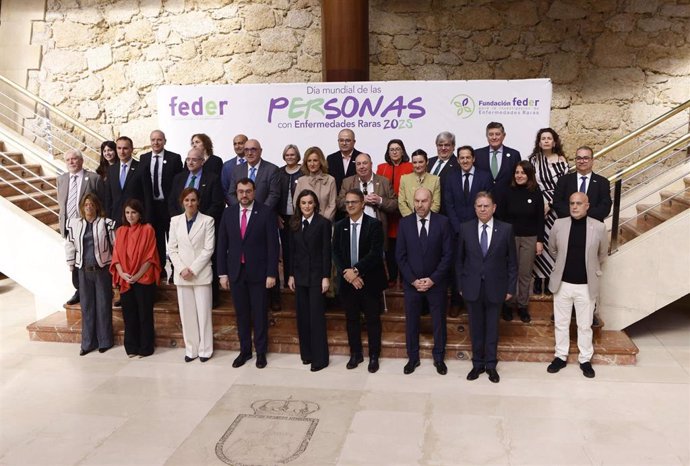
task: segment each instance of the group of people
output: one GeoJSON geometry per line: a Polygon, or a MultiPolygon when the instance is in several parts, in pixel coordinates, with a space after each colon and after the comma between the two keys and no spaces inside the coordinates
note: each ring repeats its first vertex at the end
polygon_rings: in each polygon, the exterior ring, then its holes
{"type": "Polygon", "coordinates": [[[471,381],[486,371],[492,383],[500,380],[497,370],[498,319],[513,320],[514,311],[527,324],[529,293],[553,292],[557,355],[548,370],[555,373],[565,366],[571,308],[576,307],[581,368],[587,377],[595,375],[591,367],[591,327],[607,240],[602,221],[612,208],[608,180],[592,172],[593,150],[585,146],[576,149],[576,172],[571,174],[558,133],[549,127],[538,131],[532,153],[525,161],[517,150],[502,145],[507,133],[501,123],[491,122],[486,128],[487,146],[476,150],[466,145],[456,148],[455,136],[449,132],[438,133],[434,158],[419,148],[409,156],[401,139],[390,140],[375,173],[371,156],[356,149],[355,133],[347,128],[337,133],[339,150],[326,157],[320,147],[309,147],[302,156],[294,143],[284,147],[282,168],[262,158],[261,142],[239,134],[233,140],[234,157],[225,162],[213,152],[213,143],[206,134],[193,134],[183,169],[181,155],[165,150],[165,135],[159,129],[151,133],[151,152],[141,155],[139,163],[132,158],[133,142],[125,136],[103,143],[97,174],[83,169],[83,156],[75,149],[64,154],[68,172],[58,178],[61,230],[67,241],[67,258],[77,291],[68,303],[81,302],[83,317],[82,354],[112,347],[111,285],[119,288],[125,323],[125,347],[130,357],[154,352],[153,307],[156,283],[166,278],[165,263],[170,258],[171,282],[176,283],[186,350],[185,361],[207,361],[213,354],[212,308],[218,305],[218,288],[231,289],[241,349],[232,367],[240,367],[252,358],[253,345],[258,368],[267,366],[268,308],[279,306],[281,282],[295,292],[301,360],[317,372],[329,363],[325,311],[327,294],[336,294],[345,311],[350,355],[348,370],[365,361],[359,320],[365,315],[370,373],[380,368],[382,292],[393,285],[404,290],[408,360],[403,372],[410,375],[419,364],[419,323],[421,314],[430,312],[434,337],[433,360],[438,374],[446,374],[445,357],[447,297],[451,289],[451,316],[464,304],[469,314],[474,369],[466,376],[471,381]],[[282,250],[283,276],[278,275],[282,250]]]}

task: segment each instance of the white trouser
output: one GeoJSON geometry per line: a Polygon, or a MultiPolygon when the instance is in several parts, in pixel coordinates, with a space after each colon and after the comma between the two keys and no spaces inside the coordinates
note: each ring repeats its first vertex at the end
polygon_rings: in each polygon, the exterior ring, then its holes
{"type": "Polygon", "coordinates": [[[177,286],[178,301],[185,345],[185,354],[191,358],[202,357],[211,357],[213,352],[212,306],[212,293],[211,284],[190,286],[182,285],[177,286]]]}
{"type": "Polygon", "coordinates": [[[578,362],[583,363],[591,360],[593,353],[593,339],[592,325],[595,301],[590,298],[588,284],[574,284],[562,282],[558,290],[554,295],[553,303],[554,307],[555,341],[555,356],[565,361],[569,353],[570,339],[569,332],[573,304],[576,312],[577,332],[577,341],[579,352],[578,362]]]}

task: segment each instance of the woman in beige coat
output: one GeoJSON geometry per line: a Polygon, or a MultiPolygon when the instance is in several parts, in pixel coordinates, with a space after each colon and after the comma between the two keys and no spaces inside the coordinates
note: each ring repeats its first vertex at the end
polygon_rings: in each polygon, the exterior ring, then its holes
{"type": "Polygon", "coordinates": [[[171,218],[168,247],[169,256],[174,266],[175,273],[173,278],[176,285],[185,346],[185,362],[190,362],[199,357],[201,362],[206,362],[213,355],[212,296],[211,283],[213,278],[211,264],[215,243],[214,219],[199,212],[199,193],[196,189],[188,187],[183,190],[179,197],[185,213],[171,218]]]}
{"type": "Polygon", "coordinates": [[[328,174],[328,165],[322,150],[318,147],[309,147],[305,152],[304,157],[305,161],[302,166],[303,176],[298,179],[295,189],[294,199],[298,198],[301,191],[308,189],[316,193],[321,207],[320,212],[322,216],[332,222],[334,218],[336,210],[336,200],[337,196],[335,179],[328,174]]]}

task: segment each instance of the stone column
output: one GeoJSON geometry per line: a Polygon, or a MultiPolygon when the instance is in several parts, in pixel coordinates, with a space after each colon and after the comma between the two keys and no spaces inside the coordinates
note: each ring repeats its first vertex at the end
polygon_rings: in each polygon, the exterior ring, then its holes
{"type": "Polygon", "coordinates": [[[327,82],[338,81],[369,81],[369,26],[368,22],[369,14],[368,0],[322,0],[322,34],[323,80],[327,82]]]}

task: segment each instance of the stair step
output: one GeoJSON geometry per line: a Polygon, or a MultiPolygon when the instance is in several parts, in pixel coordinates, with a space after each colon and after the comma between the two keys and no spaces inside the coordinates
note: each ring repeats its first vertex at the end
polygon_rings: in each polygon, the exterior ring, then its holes
{"type": "Polygon", "coordinates": [[[675,213],[679,213],[689,208],[690,208],[690,191],[684,191],[680,192],[667,190],[661,190],[660,195],[662,200],[666,201],[665,204],[673,209],[675,213]]]}
{"type": "MultiPolygon", "coordinates": [[[[619,234],[626,242],[631,240],[645,233],[649,229],[643,229],[638,226],[634,221],[628,221],[630,222],[621,225],[619,229],[619,234]]],[[[630,219],[621,219],[621,223],[622,223],[630,219]]]]}
{"type": "Polygon", "coordinates": [[[652,207],[652,205],[638,204],[637,209],[638,213],[647,210],[644,215],[646,219],[657,225],[662,223],[672,218],[676,213],[668,206],[663,204],[656,206],[652,207]]]}
{"type": "Polygon", "coordinates": [[[33,193],[38,192],[37,189],[41,191],[47,191],[56,189],[57,184],[56,177],[45,177],[43,178],[30,178],[19,180],[15,179],[10,181],[4,180],[0,181],[0,196],[7,197],[17,195],[23,193],[33,193]],[[37,188],[36,190],[30,186],[37,188]]]}
{"type": "Polygon", "coordinates": [[[47,207],[52,207],[57,206],[57,189],[52,189],[42,193],[36,192],[28,194],[20,194],[13,196],[8,196],[6,199],[26,211],[27,210],[43,207],[35,201],[40,202],[47,207]]]}
{"type": "Polygon", "coordinates": [[[54,213],[51,209],[41,207],[36,209],[28,210],[27,213],[28,213],[43,223],[49,226],[53,222],[58,218],[57,209],[54,213]]]}
{"type": "Polygon", "coordinates": [[[686,189],[690,188],[690,176],[687,176],[683,178],[684,186],[685,184],[686,189]]]}
{"type": "Polygon", "coordinates": [[[40,164],[25,164],[21,165],[9,164],[3,164],[3,168],[0,169],[0,179],[9,180],[17,180],[16,176],[23,178],[31,178],[40,177],[42,174],[42,168],[40,164]]]}
{"type": "MultiPolygon", "coordinates": [[[[550,362],[553,357],[554,339],[552,330],[541,335],[526,338],[521,335],[501,335],[498,348],[500,361],[527,361],[550,362]]],[[[605,364],[635,364],[638,349],[624,332],[603,330],[594,336],[594,347],[595,351],[593,362],[605,364]]],[[[68,322],[65,312],[57,312],[26,327],[32,341],[79,342],[81,321],[68,322]]],[[[299,353],[299,346],[296,334],[273,327],[269,331],[269,352],[278,353],[299,353]]],[[[471,360],[471,346],[469,332],[457,333],[449,332],[446,348],[447,357],[467,360],[471,360]]],[[[382,358],[406,358],[405,339],[404,332],[383,331],[382,358]]],[[[181,326],[170,323],[162,326],[156,320],[156,344],[160,347],[184,347],[181,326]]],[[[214,321],[214,348],[221,350],[239,350],[239,343],[235,325],[221,325],[214,321]]],[[[346,330],[329,330],[328,339],[331,354],[349,354],[346,330]]],[[[420,357],[430,359],[433,346],[433,337],[424,331],[420,337],[420,357]]],[[[113,322],[116,345],[123,343],[124,326],[120,316],[114,313],[113,322]]],[[[575,333],[571,332],[570,362],[576,362],[577,348],[575,333]]],[[[363,342],[366,347],[366,335],[363,335],[363,342]]]]}
{"type": "Polygon", "coordinates": [[[18,163],[24,163],[24,158],[22,153],[18,152],[4,152],[4,143],[0,142],[0,165],[15,165],[11,161],[7,160],[8,158],[18,163]]]}

